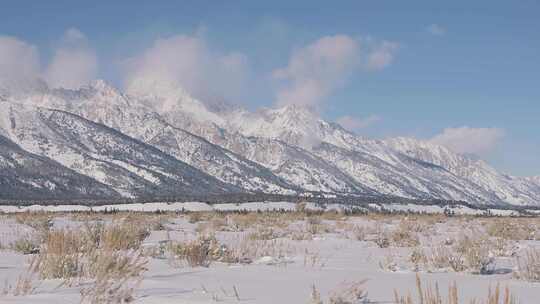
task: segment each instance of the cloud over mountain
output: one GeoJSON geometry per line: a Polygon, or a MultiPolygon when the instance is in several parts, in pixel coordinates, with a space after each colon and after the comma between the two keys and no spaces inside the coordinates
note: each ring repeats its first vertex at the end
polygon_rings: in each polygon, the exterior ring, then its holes
{"type": "Polygon", "coordinates": [[[86,84],[96,78],[98,69],[97,58],[95,52],[88,44],[87,37],[76,28],[70,28],[64,34],[61,44],[56,50],[53,58],[44,73],[44,77],[49,85],[53,87],[60,87],[74,89],[86,84]]]}
{"type": "Polygon", "coordinates": [[[370,115],[366,117],[354,117],[349,115],[345,115],[336,119],[336,122],[345,128],[349,130],[353,131],[365,128],[370,126],[375,123],[379,122],[382,118],[376,115],[370,115]]]}
{"type": "Polygon", "coordinates": [[[243,85],[248,69],[247,59],[245,55],[236,52],[228,53],[221,53],[212,51],[203,37],[199,35],[176,35],[166,38],[161,38],[154,41],[153,45],[125,62],[126,66],[124,81],[125,86],[128,92],[146,90],[140,83],[163,83],[180,85],[196,97],[205,97],[209,94],[221,97],[234,97],[243,89],[243,85]]]}
{"type": "Polygon", "coordinates": [[[362,68],[368,70],[379,70],[391,65],[398,47],[397,43],[385,41],[377,43],[368,38],[364,41],[345,35],[336,35],[323,37],[293,52],[286,67],[273,70],[273,77],[283,82],[283,86],[276,92],[276,103],[280,106],[292,104],[307,106],[319,106],[336,90],[344,85],[352,73],[362,68]]]}
{"type": "Polygon", "coordinates": [[[0,89],[3,88],[12,91],[16,91],[22,89],[21,85],[26,83],[30,80],[36,79],[39,75],[40,70],[39,55],[36,47],[16,38],[8,36],[0,36],[0,89]]]}
{"type": "Polygon", "coordinates": [[[97,60],[95,52],[89,46],[86,36],[76,28],[71,28],[66,31],[63,36],[60,43],[55,47],[53,57],[49,63],[44,68],[40,61],[40,57],[39,50],[34,46],[17,38],[6,36],[0,36],[0,86],[13,92],[31,91],[38,79],[43,79],[52,87],[61,87],[74,89],[83,85],[96,78],[97,74],[97,60]]]}
{"type": "Polygon", "coordinates": [[[287,66],[273,71],[273,76],[278,79],[288,82],[287,85],[277,92],[277,104],[282,105],[293,104],[314,106],[318,104],[334,90],[338,87],[341,86],[347,77],[357,66],[359,62],[359,45],[357,41],[346,35],[336,35],[323,37],[316,41],[308,45],[293,52],[287,66]]]}
{"type": "Polygon", "coordinates": [[[458,153],[467,153],[479,155],[485,154],[491,151],[505,135],[505,131],[503,129],[495,128],[473,128],[465,126],[464,127],[454,128],[445,128],[442,133],[437,135],[430,140],[431,142],[445,146],[458,153]]]}

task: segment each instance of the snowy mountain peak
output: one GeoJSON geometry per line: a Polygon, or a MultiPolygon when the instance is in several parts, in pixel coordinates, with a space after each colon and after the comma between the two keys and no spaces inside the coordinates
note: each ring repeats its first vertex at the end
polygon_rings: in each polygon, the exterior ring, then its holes
{"type": "Polygon", "coordinates": [[[265,112],[269,114],[287,116],[288,118],[293,117],[299,117],[313,119],[318,119],[318,115],[315,107],[308,106],[302,105],[297,105],[293,104],[291,105],[287,105],[283,107],[274,109],[266,109],[265,112]]]}
{"type": "Polygon", "coordinates": [[[312,108],[294,105],[289,105],[284,107],[275,109],[268,108],[264,108],[254,113],[249,112],[245,110],[239,110],[228,114],[227,119],[227,127],[246,136],[254,136],[273,139],[278,139],[294,145],[298,145],[309,149],[318,140],[317,136],[314,132],[318,127],[320,120],[315,110],[312,108]]]}
{"type": "Polygon", "coordinates": [[[222,117],[212,111],[202,102],[192,97],[186,90],[176,83],[169,81],[161,81],[143,78],[139,78],[132,81],[128,87],[127,92],[133,98],[139,100],[159,113],[170,117],[174,120],[182,120],[188,118],[200,122],[210,122],[222,125],[224,121],[222,117]]]}
{"type": "Polygon", "coordinates": [[[388,195],[420,199],[432,198],[467,201],[474,204],[494,204],[537,205],[540,200],[540,177],[521,178],[502,174],[478,158],[456,153],[447,148],[428,141],[405,137],[376,140],[363,138],[334,123],[323,120],[315,108],[293,105],[273,109],[267,108],[254,112],[224,104],[213,106],[193,97],[180,86],[173,83],[141,79],[131,83],[127,94],[100,79],[76,90],[47,88],[43,83],[25,95],[0,94],[0,134],[34,154],[50,158],[75,171],[112,187],[121,194],[138,195],[130,190],[134,186],[146,188],[149,182],[155,187],[173,187],[173,179],[179,178],[182,170],[201,170],[196,175],[208,181],[224,183],[238,189],[276,193],[295,191],[318,191],[330,193],[388,195]],[[122,177],[122,186],[110,179],[108,175],[122,177]],[[117,150],[112,141],[123,144],[127,150],[117,150]],[[217,179],[203,177],[200,173],[205,173],[217,179]],[[137,146],[137,151],[129,151],[133,145],[137,146]]]}
{"type": "Polygon", "coordinates": [[[120,91],[110,84],[104,80],[99,79],[94,81],[93,81],[86,86],[86,88],[92,89],[98,93],[103,96],[119,95],[123,94],[120,91]]]}

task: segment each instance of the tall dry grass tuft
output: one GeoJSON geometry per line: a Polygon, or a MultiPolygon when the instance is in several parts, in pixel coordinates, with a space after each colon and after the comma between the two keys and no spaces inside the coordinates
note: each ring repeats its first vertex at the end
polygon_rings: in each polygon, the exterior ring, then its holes
{"type": "Polygon", "coordinates": [[[44,243],[41,248],[39,254],[34,257],[31,262],[31,269],[39,274],[40,279],[71,279],[80,275],[81,267],[81,262],[82,252],[79,251],[86,246],[82,246],[82,239],[80,234],[74,231],[60,230],[50,230],[45,236],[44,243]]]}
{"type": "Polygon", "coordinates": [[[172,255],[175,260],[183,260],[191,267],[195,267],[199,266],[204,267],[209,267],[211,263],[215,261],[230,262],[234,262],[235,260],[230,250],[224,245],[220,244],[214,236],[201,236],[196,240],[184,243],[169,243],[168,250],[172,255]]]}
{"type": "Polygon", "coordinates": [[[378,223],[375,228],[375,236],[374,241],[379,248],[386,248],[390,247],[391,243],[391,235],[385,228],[384,229],[380,223],[378,223]]]}
{"type": "Polygon", "coordinates": [[[468,270],[474,273],[483,274],[489,274],[493,273],[495,269],[494,248],[494,243],[484,237],[474,237],[463,235],[456,242],[449,246],[443,245],[432,247],[430,253],[427,257],[427,264],[430,269],[450,269],[455,272],[460,272],[468,270]]]}
{"type": "Polygon", "coordinates": [[[420,244],[419,239],[417,233],[422,231],[421,226],[414,222],[410,220],[401,220],[397,228],[391,232],[391,239],[393,244],[398,247],[412,247],[416,246],[420,244]]]}
{"type": "Polygon", "coordinates": [[[149,229],[146,227],[135,222],[127,221],[121,224],[113,224],[104,228],[101,238],[102,247],[108,250],[119,250],[138,249],[143,241],[149,234],[149,229]]]}
{"type": "Polygon", "coordinates": [[[0,295],[6,296],[8,295],[17,296],[24,296],[29,295],[34,293],[37,287],[36,286],[35,279],[32,273],[26,273],[19,276],[16,280],[15,285],[11,285],[8,281],[6,281],[0,295]]]}
{"type": "Polygon", "coordinates": [[[48,214],[44,212],[24,212],[16,214],[15,218],[17,223],[29,226],[30,227],[37,231],[45,231],[52,227],[53,223],[52,221],[52,217],[48,214]]]}
{"type": "MultiPolygon", "coordinates": [[[[443,298],[437,282],[433,288],[431,285],[424,286],[418,274],[416,276],[416,289],[417,297],[415,301],[410,293],[406,296],[402,296],[394,289],[394,302],[397,304],[463,304],[463,301],[459,301],[458,294],[458,288],[456,283],[450,284],[446,298],[443,298]]],[[[483,300],[478,300],[474,299],[469,301],[470,304],[517,304],[518,302],[507,287],[506,287],[502,293],[499,285],[493,290],[489,287],[487,298],[483,300]]]]}
{"type": "Polygon", "coordinates": [[[141,279],[141,275],[146,269],[147,260],[143,256],[140,250],[140,245],[148,233],[146,225],[137,225],[131,221],[123,221],[118,224],[104,225],[100,223],[94,224],[87,223],[79,230],[50,230],[44,235],[39,254],[35,255],[31,262],[30,268],[33,272],[38,273],[41,279],[62,279],[65,284],[90,284],[81,291],[83,303],[99,304],[104,303],[127,303],[133,299],[133,291],[141,279]]]}
{"type": "Polygon", "coordinates": [[[525,252],[525,256],[517,259],[518,265],[518,270],[514,274],[516,278],[523,280],[534,282],[540,282],[540,249],[530,249],[525,252]]]}
{"type": "MultiPolygon", "coordinates": [[[[349,304],[364,303],[368,303],[367,292],[363,286],[367,280],[355,282],[346,282],[342,283],[340,287],[330,293],[327,304],[349,304]]],[[[326,303],[322,300],[320,293],[314,284],[313,284],[310,296],[309,304],[322,304],[326,303]]]]}
{"type": "Polygon", "coordinates": [[[134,300],[133,294],[135,289],[142,281],[142,273],[146,271],[147,260],[139,253],[112,252],[105,250],[98,250],[91,253],[88,258],[84,271],[84,275],[94,281],[89,286],[81,290],[81,303],[98,304],[128,303],[134,300]]]}
{"type": "Polygon", "coordinates": [[[511,294],[511,293],[508,287],[505,287],[504,291],[501,291],[500,286],[498,283],[496,287],[493,291],[491,288],[489,289],[487,299],[479,302],[474,300],[470,302],[472,303],[470,304],[517,304],[518,302],[515,296],[511,294]]]}
{"type": "Polygon", "coordinates": [[[40,243],[39,242],[34,236],[26,236],[21,238],[14,241],[10,246],[11,249],[17,252],[21,253],[25,255],[34,254],[39,252],[40,243]]]}
{"type": "Polygon", "coordinates": [[[448,296],[444,302],[438,285],[436,282],[434,289],[431,285],[423,286],[422,282],[419,275],[417,273],[416,278],[416,288],[418,299],[417,301],[414,301],[410,293],[406,296],[402,296],[394,289],[394,299],[395,303],[400,304],[413,304],[417,303],[422,304],[460,304],[458,301],[458,294],[457,287],[456,283],[451,284],[448,289],[448,296]]]}
{"type": "Polygon", "coordinates": [[[312,289],[311,291],[309,304],[324,304],[322,300],[321,295],[319,291],[314,284],[313,286],[312,284],[312,289]]]}

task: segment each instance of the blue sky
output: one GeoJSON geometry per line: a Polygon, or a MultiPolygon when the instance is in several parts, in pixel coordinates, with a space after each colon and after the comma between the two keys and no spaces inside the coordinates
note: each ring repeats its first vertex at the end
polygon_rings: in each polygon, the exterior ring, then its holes
{"type": "MultiPolygon", "coordinates": [[[[292,63],[295,58],[309,65],[314,62],[302,58],[324,37],[344,37],[353,43],[354,59],[366,60],[372,54],[382,50],[385,42],[393,46],[386,54],[390,56],[383,66],[374,70],[357,64],[354,68],[331,70],[338,75],[330,80],[335,83],[309,102],[316,104],[326,119],[343,121],[360,134],[372,137],[383,137],[403,135],[427,139],[435,138],[463,152],[477,153],[502,171],[518,175],[540,175],[540,76],[540,1],[515,1],[380,1],[224,1],[143,1],[3,1],[0,13],[0,36],[10,36],[36,47],[42,67],[51,63],[60,48],[66,49],[66,30],[76,28],[84,37],[84,47],[96,57],[95,70],[91,74],[120,86],[125,85],[126,73],[125,64],[131,59],[145,58],[146,51],[156,45],[156,39],[167,39],[178,36],[193,37],[203,42],[206,55],[204,70],[232,54],[241,59],[242,75],[234,84],[235,90],[219,88],[222,82],[229,84],[227,72],[215,73],[209,83],[220,89],[215,92],[252,108],[275,105],[280,92],[294,90],[294,83],[307,76],[295,74],[292,63]],[[280,69],[286,71],[284,79],[276,79],[275,74],[280,69]]],[[[207,89],[198,81],[195,86],[201,90],[207,89]]]]}

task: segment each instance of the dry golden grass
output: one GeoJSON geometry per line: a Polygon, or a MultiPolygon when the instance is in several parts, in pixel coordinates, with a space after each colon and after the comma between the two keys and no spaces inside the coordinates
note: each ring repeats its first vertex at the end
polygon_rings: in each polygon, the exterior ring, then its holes
{"type": "Polygon", "coordinates": [[[378,223],[375,228],[375,236],[373,241],[374,241],[376,245],[380,248],[386,248],[390,247],[391,243],[391,234],[382,226],[383,225],[378,223]]]}
{"type": "Polygon", "coordinates": [[[29,295],[34,293],[37,287],[36,286],[35,279],[32,273],[26,273],[19,276],[16,281],[15,285],[11,285],[8,281],[6,281],[2,290],[0,294],[4,296],[10,295],[15,296],[24,296],[29,295]]]}
{"type": "Polygon", "coordinates": [[[10,248],[15,251],[26,255],[33,254],[39,252],[40,243],[39,242],[36,238],[37,237],[29,236],[25,236],[25,237],[18,239],[11,244],[10,243],[10,248]]]}
{"type": "Polygon", "coordinates": [[[201,236],[196,240],[183,243],[174,242],[168,245],[168,250],[174,259],[184,261],[191,267],[209,267],[211,263],[215,261],[228,262],[236,261],[231,251],[225,246],[219,243],[214,236],[201,236]]]}
{"type": "Polygon", "coordinates": [[[273,240],[282,237],[283,235],[281,232],[276,229],[272,227],[269,227],[257,226],[257,228],[253,231],[248,234],[248,238],[252,240],[273,240]]]}
{"type": "Polygon", "coordinates": [[[394,254],[390,252],[390,253],[387,254],[383,256],[383,257],[379,262],[379,268],[382,270],[392,272],[396,272],[398,269],[398,263],[396,262],[396,258],[394,254]]]}
{"type": "Polygon", "coordinates": [[[84,275],[88,275],[88,268],[92,257],[96,255],[96,252],[108,252],[113,253],[119,251],[134,250],[138,250],[141,243],[148,234],[147,228],[131,220],[126,220],[116,224],[104,225],[100,223],[86,223],[82,228],[74,230],[58,229],[49,229],[42,238],[43,242],[39,252],[32,260],[31,267],[33,271],[38,273],[41,279],[63,279],[68,280],[80,277],[84,275]]]}
{"type": "Polygon", "coordinates": [[[139,253],[132,253],[114,252],[103,250],[96,250],[89,255],[86,262],[84,276],[93,280],[91,286],[81,289],[81,303],[97,304],[128,303],[134,300],[133,294],[135,289],[140,283],[142,279],[141,274],[146,271],[147,260],[139,253]]]}
{"type": "Polygon", "coordinates": [[[494,243],[487,238],[482,236],[473,237],[466,235],[462,235],[458,240],[449,245],[443,245],[433,246],[427,256],[427,265],[430,270],[450,269],[455,272],[469,271],[480,274],[489,274],[494,272],[494,243]]]}
{"type": "Polygon", "coordinates": [[[427,264],[428,260],[424,252],[421,247],[417,247],[412,250],[412,251],[409,257],[409,261],[413,264],[413,270],[416,271],[420,271],[421,267],[421,265],[423,265],[427,264]]]}
{"type": "MultiPolygon", "coordinates": [[[[217,231],[242,232],[238,242],[224,246],[213,237],[202,237],[195,241],[157,246],[144,255],[164,257],[168,254],[192,267],[199,266],[209,267],[213,262],[238,263],[250,263],[261,257],[269,256],[279,260],[304,251],[293,247],[286,237],[293,240],[312,240],[314,235],[337,232],[355,240],[372,240],[380,247],[413,247],[408,260],[418,272],[423,265],[429,270],[448,269],[457,272],[467,271],[484,274],[493,272],[493,255],[513,255],[507,247],[508,240],[534,239],[538,229],[538,220],[521,218],[499,218],[447,217],[436,215],[419,215],[411,216],[375,214],[349,216],[336,212],[310,212],[303,209],[295,212],[261,212],[239,213],[197,212],[187,214],[188,221],[196,224],[199,234],[211,234],[217,231]],[[485,231],[479,225],[486,225],[487,235],[476,237],[463,235],[444,245],[435,246],[430,249],[420,247],[418,235],[428,233],[436,236],[432,226],[444,222],[454,231],[452,236],[462,229],[485,231]]],[[[36,247],[40,249],[32,264],[41,279],[65,279],[82,278],[93,283],[83,294],[88,303],[110,303],[98,298],[98,294],[111,294],[110,301],[126,301],[132,297],[133,289],[140,277],[142,262],[128,255],[134,252],[142,257],[140,245],[151,231],[168,229],[174,225],[168,223],[173,214],[161,215],[129,212],[96,217],[95,214],[79,215],[79,219],[86,222],[79,229],[72,231],[53,229],[51,215],[46,213],[29,213],[17,215],[16,220],[37,230],[41,246],[23,239],[16,247],[22,253],[36,253],[36,247]],[[108,288],[110,281],[123,276],[130,284],[108,288]],[[125,269],[116,265],[131,265],[125,269]],[[113,255],[112,261],[106,258],[113,255]],[[135,268],[140,270],[134,275],[135,268]]],[[[531,251],[519,260],[519,269],[515,275],[520,279],[531,281],[540,281],[540,253],[531,251]]],[[[324,262],[316,252],[304,255],[304,265],[318,265],[324,262]]],[[[494,302],[475,302],[479,304],[507,304],[497,288],[490,295],[494,302]]],[[[397,269],[395,261],[388,255],[383,267],[388,270],[397,269]]],[[[422,286],[425,298],[436,296],[436,289],[422,286]]],[[[18,289],[27,291],[31,284],[22,280],[18,289]]],[[[454,302],[423,302],[427,304],[454,302]]],[[[350,303],[337,301],[329,303],[350,303]]],[[[409,304],[415,302],[398,302],[409,304]]]]}
{"type": "Polygon", "coordinates": [[[240,236],[231,246],[229,249],[231,251],[232,255],[237,262],[244,263],[250,263],[262,257],[272,257],[279,260],[297,253],[297,248],[291,245],[291,243],[286,240],[281,239],[277,240],[252,240],[245,236],[240,236]]]}
{"type": "MultiPolygon", "coordinates": [[[[140,244],[146,235],[147,228],[136,224],[133,220],[125,220],[118,224],[105,225],[97,223],[93,224],[87,223],[81,228],[76,230],[54,229],[48,230],[42,239],[42,243],[39,253],[32,258],[29,270],[33,273],[37,273],[40,279],[60,279],[69,285],[76,283],[91,283],[81,290],[82,303],[100,304],[111,303],[127,303],[133,299],[133,291],[141,279],[141,275],[146,269],[147,260],[143,256],[139,250],[140,244]]],[[[14,290],[31,291],[31,281],[22,280],[14,290]]]]}
{"type": "Polygon", "coordinates": [[[355,225],[354,226],[351,230],[353,240],[354,239],[360,241],[365,241],[367,237],[367,229],[365,226],[355,225]]]}
{"type": "MultiPolygon", "coordinates": [[[[364,301],[367,301],[367,293],[363,285],[365,284],[366,280],[355,282],[346,282],[342,283],[339,287],[330,293],[327,303],[330,304],[347,304],[364,303],[364,301]]],[[[325,304],[321,297],[320,293],[314,284],[313,284],[309,302],[311,304],[325,304]]]]}
{"type": "Polygon", "coordinates": [[[514,276],[519,279],[534,282],[540,282],[540,249],[529,249],[525,252],[525,256],[517,259],[518,269],[514,276]]]}
{"type": "Polygon", "coordinates": [[[392,241],[392,244],[398,247],[413,247],[419,245],[420,241],[416,233],[422,231],[421,226],[414,222],[407,220],[401,220],[399,224],[391,233],[390,237],[392,241]]]}
{"type": "Polygon", "coordinates": [[[487,225],[486,230],[488,235],[508,240],[533,240],[539,238],[538,231],[540,228],[535,222],[529,219],[523,218],[503,218],[499,219],[491,219],[487,220],[487,225]]]}
{"type": "Polygon", "coordinates": [[[41,247],[39,254],[32,258],[31,269],[39,274],[40,279],[70,279],[79,276],[81,271],[81,249],[87,247],[82,244],[83,240],[80,234],[74,231],[60,230],[51,230],[45,235],[44,242],[41,247]]]}
{"type": "MultiPolygon", "coordinates": [[[[449,286],[447,295],[444,299],[436,282],[435,287],[430,285],[424,286],[418,274],[416,275],[416,291],[417,297],[415,301],[410,293],[406,296],[402,296],[394,289],[394,302],[397,304],[463,304],[464,302],[459,300],[458,295],[458,288],[455,282],[449,286]]],[[[478,300],[474,299],[469,301],[470,304],[516,304],[518,303],[515,297],[511,294],[510,290],[506,287],[503,292],[498,284],[494,290],[489,287],[487,298],[483,300],[478,300]]]]}
{"type": "Polygon", "coordinates": [[[45,231],[49,229],[52,225],[52,217],[50,214],[43,212],[22,212],[24,213],[19,213],[15,215],[16,222],[20,224],[26,225],[31,227],[37,231],[45,231]]]}
{"type": "Polygon", "coordinates": [[[149,231],[146,227],[139,225],[136,223],[128,221],[122,224],[113,224],[104,228],[101,238],[101,244],[103,248],[110,250],[117,250],[138,249],[143,240],[149,235],[149,231]]]}

